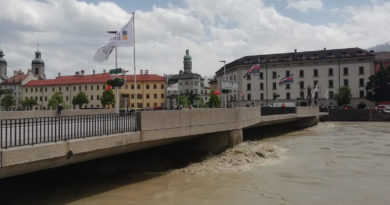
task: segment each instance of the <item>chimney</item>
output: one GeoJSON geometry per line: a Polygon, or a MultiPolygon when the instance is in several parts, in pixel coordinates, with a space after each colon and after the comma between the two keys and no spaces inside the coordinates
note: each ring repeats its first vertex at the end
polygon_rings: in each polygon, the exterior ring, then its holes
{"type": "Polygon", "coordinates": [[[95,75],[95,70],[93,70],[93,75],[95,75]]]}
{"type": "Polygon", "coordinates": [[[103,73],[106,73],[106,71],[107,70],[103,69],[103,73]]]}
{"type": "Polygon", "coordinates": [[[143,75],[143,70],[141,68],[140,73],[140,75],[143,75]]]}
{"type": "Polygon", "coordinates": [[[326,51],[326,47],[324,47],[324,51],[326,51]]]}
{"type": "Polygon", "coordinates": [[[297,53],[297,49],[294,49],[294,53],[297,53]]]}
{"type": "Polygon", "coordinates": [[[59,73],[58,71],[58,77],[62,76],[61,75],[60,71],[59,73]]]}
{"type": "Polygon", "coordinates": [[[183,70],[180,70],[179,73],[181,76],[183,74],[183,70]]]}
{"type": "Polygon", "coordinates": [[[75,74],[75,76],[80,76],[80,72],[78,71],[76,71],[75,74]]]}
{"type": "Polygon", "coordinates": [[[148,75],[149,71],[150,70],[145,70],[145,75],[148,75]]]}
{"type": "Polygon", "coordinates": [[[14,70],[14,75],[17,75],[18,73],[18,71],[16,70],[14,70]]]}
{"type": "Polygon", "coordinates": [[[84,76],[85,75],[85,71],[83,70],[81,70],[81,76],[84,76]]]}

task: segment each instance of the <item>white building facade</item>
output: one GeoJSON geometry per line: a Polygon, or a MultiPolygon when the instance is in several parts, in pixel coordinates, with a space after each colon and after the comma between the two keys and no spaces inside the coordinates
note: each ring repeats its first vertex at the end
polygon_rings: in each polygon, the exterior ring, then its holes
{"type": "Polygon", "coordinates": [[[352,96],[351,104],[354,106],[361,102],[370,103],[365,100],[366,93],[365,87],[369,77],[374,74],[374,70],[375,54],[359,48],[346,48],[348,49],[321,50],[317,51],[299,52],[264,55],[248,56],[241,58],[226,65],[226,76],[223,78],[223,67],[216,72],[218,83],[223,79],[233,81],[239,83],[239,90],[231,92],[227,94],[227,103],[232,106],[242,105],[258,106],[260,105],[265,106],[279,102],[302,103],[307,103],[308,91],[308,87],[314,89],[317,85],[318,87],[316,104],[335,105],[334,96],[340,87],[345,85],[351,88],[352,96]],[[245,76],[245,72],[254,65],[260,65],[260,74],[245,76]],[[279,85],[280,80],[287,76],[294,76],[293,84],[279,85]],[[330,99],[325,98],[327,92],[330,99]]]}

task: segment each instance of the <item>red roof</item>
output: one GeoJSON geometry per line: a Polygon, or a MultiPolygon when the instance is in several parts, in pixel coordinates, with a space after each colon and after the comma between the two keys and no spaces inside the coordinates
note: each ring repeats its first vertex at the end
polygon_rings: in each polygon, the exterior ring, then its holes
{"type": "MultiPolygon", "coordinates": [[[[107,73],[101,73],[103,74],[88,75],[80,76],[82,75],[65,76],[57,77],[56,79],[42,80],[33,80],[27,83],[25,86],[47,86],[62,85],[83,84],[104,83],[109,79],[113,78],[114,77],[107,73]]],[[[137,75],[137,82],[163,81],[165,81],[165,78],[161,76],[153,74],[150,74],[146,75],[137,75]]],[[[134,81],[134,75],[126,75],[126,82],[130,82],[134,81]]],[[[123,75],[119,75],[120,79],[125,77],[123,75]]]]}
{"type": "Polygon", "coordinates": [[[19,83],[24,80],[27,76],[28,75],[18,74],[20,75],[16,75],[12,77],[2,81],[2,84],[14,84],[19,83]]]}

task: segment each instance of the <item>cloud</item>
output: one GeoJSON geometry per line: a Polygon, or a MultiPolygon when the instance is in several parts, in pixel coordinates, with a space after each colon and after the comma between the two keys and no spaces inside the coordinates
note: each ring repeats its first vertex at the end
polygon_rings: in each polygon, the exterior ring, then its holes
{"type": "Polygon", "coordinates": [[[306,12],[310,10],[318,11],[322,10],[323,6],[323,4],[322,0],[288,0],[287,3],[288,3],[287,8],[290,8],[295,9],[301,12],[306,12]]]}
{"type": "MultiPolygon", "coordinates": [[[[246,55],[251,55],[282,52],[292,52],[295,48],[299,51],[320,49],[324,47],[330,48],[357,47],[367,48],[390,40],[388,36],[390,29],[386,24],[389,17],[390,3],[376,4],[362,8],[349,7],[345,10],[348,14],[344,22],[324,25],[312,25],[295,21],[279,13],[275,8],[266,6],[261,0],[187,0],[187,7],[179,8],[171,5],[166,8],[155,7],[148,11],[136,11],[136,61],[137,69],[148,69],[151,73],[164,74],[178,73],[183,67],[183,57],[186,49],[190,49],[193,60],[193,71],[203,75],[212,75],[222,66],[219,60],[225,60],[229,62],[246,55]]],[[[95,69],[100,72],[104,69],[108,70],[114,67],[114,55],[107,62],[97,63],[92,61],[94,52],[111,36],[105,31],[118,29],[130,19],[132,15],[113,3],[105,2],[94,4],[73,0],[50,0],[44,1],[14,0],[1,3],[4,7],[0,13],[0,27],[5,29],[0,29],[0,40],[8,62],[8,73],[11,74],[13,69],[21,69],[25,70],[29,68],[36,49],[36,43],[40,43],[42,57],[46,64],[46,74],[52,79],[59,71],[63,75],[72,74],[77,70],[84,69],[89,74],[95,69]]],[[[133,47],[120,47],[118,51],[118,66],[133,71],[133,47]]]]}

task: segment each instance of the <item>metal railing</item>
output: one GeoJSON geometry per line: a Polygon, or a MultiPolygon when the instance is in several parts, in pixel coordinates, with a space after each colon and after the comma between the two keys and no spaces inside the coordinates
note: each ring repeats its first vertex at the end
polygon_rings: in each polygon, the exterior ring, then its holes
{"type": "Polygon", "coordinates": [[[274,115],[289,114],[296,113],[296,107],[261,107],[261,115],[264,116],[274,115]]]}
{"type": "Polygon", "coordinates": [[[75,116],[49,117],[16,119],[6,119],[0,120],[0,148],[5,148],[44,143],[50,142],[65,141],[71,139],[77,139],[98,136],[135,131],[139,131],[139,113],[123,113],[117,114],[112,114],[85,115],[75,116]]]}

